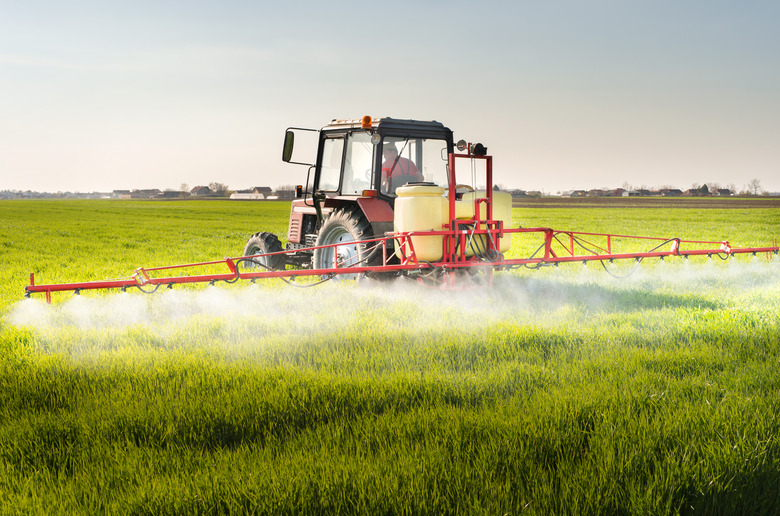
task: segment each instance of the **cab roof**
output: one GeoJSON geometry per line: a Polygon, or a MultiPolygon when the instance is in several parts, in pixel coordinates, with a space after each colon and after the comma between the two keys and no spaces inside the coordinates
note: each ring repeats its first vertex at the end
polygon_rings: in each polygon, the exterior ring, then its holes
{"type": "MultiPolygon", "coordinates": [[[[402,129],[417,130],[450,131],[442,123],[435,121],[426,121],[406,119],[400,119],[389,117],[381,117],[379,118],[372,118],[372,128],[377,129],[402,129]]],[[[362,119],[334,119],[326,126],[322,130],[350,128],[362,128],[362,119]]]]}

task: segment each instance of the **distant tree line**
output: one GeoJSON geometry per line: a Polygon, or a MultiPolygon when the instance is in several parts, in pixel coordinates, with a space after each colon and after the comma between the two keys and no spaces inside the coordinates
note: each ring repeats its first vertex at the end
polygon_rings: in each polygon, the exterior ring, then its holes
{"type": "MultiPolygon", "coordinates": [[[[163,192],[158,189],[136,190],[115,190],[109,193],[93,192],[58,192],[54,193],[16,190],[0,190],[0,199],[51,198],[95,198],[122,197],[148,198],[161,197],[181,197],[196,196],[227,197],[233,192],[226,184],[219,182],[211,182],[206,186],[200,186],[190,189],[186,182],[180,185],[179,190],[167,189],[163,192]]],[[[753,179],[744,186],[743,190],[737,192],[736,186],[732,183],[723,188],[717,183],[702,184],[694,183],[690,189],[684,192],[667,185],[652,192],[645,184],[635,188],[627,182],[623,183],[622,188],[615,189],[603,188],[586,191],[582,190],[574,190],[584,195],[619,195],[623,192],[634,193],[638,195],[669,195],[669,191],[678,192],[671,195],[764,195],[769,193],[763,188],[759,179],[753,179]]],[[[278,198],[287,199],[294,197],[296,187],[288,184],[279,186],[276,190],[266,187],[260,187],[266,195],[275,194],[278,198]]],[[[518,196],[544,196],[543,192],[536,191],[528,192],[498,184],[501,190],[508,191],[518,196]]],[[[566,196],[571,193],[557,192],[566,196]]]]}

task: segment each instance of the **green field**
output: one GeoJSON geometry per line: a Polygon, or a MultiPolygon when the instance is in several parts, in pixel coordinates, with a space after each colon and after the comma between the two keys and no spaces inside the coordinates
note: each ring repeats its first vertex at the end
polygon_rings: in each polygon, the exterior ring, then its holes
{"type": "MultiPolygon", "coordinates": [[[[7,201],[0,203],[0,501],[2,513],[281,514],[779,514],[780,503],[780,260],[744,256],[724,262],[716,258],[644,263],[627,279],[613,277],[596,264],[497,273],[494,285],[446,292],[405,282],[329,282],[312,289],[294,289],[274,279],[265,284],[180,288],[150,296],[137,292],[54,296],[54,304],[21,298],[31,272],[41,284],[128,276],[134,269],[240,255],[248,235],[263,229],[285,236],[289,202],[7,201]]],[[[670,208],[514,208],[515,225],[713,240],[727,239],[735,246],[769,245],[780,233],[780,208],[742,206],[732,209],[678,209],[670,208]]],[[[535,243],[516,241],[513,253],[534,251],[535,243]]],[[[628,268],[614,263],[609,270],[619,276],[628,268]]]]}

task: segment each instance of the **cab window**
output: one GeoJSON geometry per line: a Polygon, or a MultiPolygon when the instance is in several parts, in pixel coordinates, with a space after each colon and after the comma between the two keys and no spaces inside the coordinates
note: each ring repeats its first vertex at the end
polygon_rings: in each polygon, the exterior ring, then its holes
{"type": "Polygon", "coordinates": [[[344,179],[341,194],[360,194],[365,190],[371,188],[372,182],[372,167],[374,151],[375,146],[371,143],[371,134],[364,132],[357,132],[350,135],[347,141],[346,148],[344,174],[344,179]]]}
{"type": "Polygon", "coordinates": [[[382,144],[382,173],[380,185],[381,192],[388,196],[395,197],[397,188],[409,182],[416,182],[421,181],[430,182],[446,188],[448,183],[447,141],[437,139],[386,137],[382,144]]]}
{"type": "Polygon", "coordinates": [[[318,188],[319,190],[334,191],[339,188],[344,150],[344,137],[338,138],[328,138],[324,140],[323,145],[321,167],[318,188]]]}

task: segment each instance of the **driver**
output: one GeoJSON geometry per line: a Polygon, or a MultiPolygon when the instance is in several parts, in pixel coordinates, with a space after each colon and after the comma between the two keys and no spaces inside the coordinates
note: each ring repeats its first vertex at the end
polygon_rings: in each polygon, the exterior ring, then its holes
{"type": "Polygon", "coordinates": [[[424,177],[415,164],[411,160],[399,156],[397,149],[393,143],[389,142],[384,142],[383,147],[382,182],[383,190],[389,193],[394,193],[397,187],[402,186],[409,182],[419,182],[424,181],[424,177]]]}

